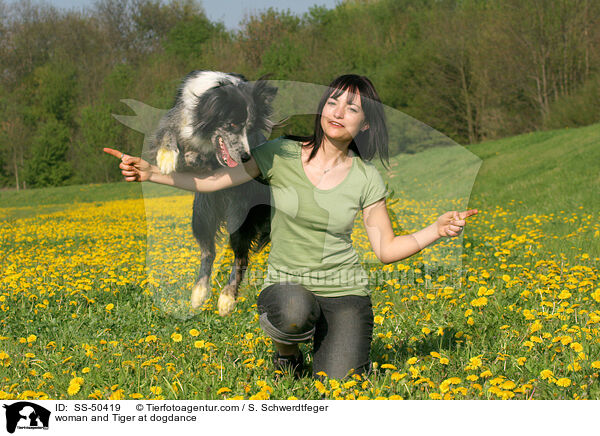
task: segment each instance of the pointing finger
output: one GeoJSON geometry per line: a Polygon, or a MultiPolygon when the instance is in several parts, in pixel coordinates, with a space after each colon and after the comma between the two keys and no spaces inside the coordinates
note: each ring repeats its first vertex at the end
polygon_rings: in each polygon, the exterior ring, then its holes
{"type": "Polygon", "coordinates": [[[117,150],[109,148],[103,148],[103,151],[111,155],[120,159],[125,154],[117,150]]]}
{"type": "Polygon", "coordinates": [[[477,214],[479,210],[475,209],[470,209],[472,210],[465,211],[460,213],[460,218],[463,219],[464,219],[477,214]]]}

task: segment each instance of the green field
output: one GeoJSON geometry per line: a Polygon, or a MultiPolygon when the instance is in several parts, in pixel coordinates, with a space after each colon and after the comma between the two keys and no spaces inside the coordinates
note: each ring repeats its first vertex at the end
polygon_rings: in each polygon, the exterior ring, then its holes
{"type": "MultiPolygon", "coordinates": [[[[260,281],[244,281],[234,315],[221,319],[216,312],[217,293],[227,278],[233,255],[221,244],[213,275],[214,295],[201,310],[194,311],[185,303],[200,257],[190,233],[191,194],[163,187],[143,202],[141,185],[124,183],[0,192],[1,277],[0,294],[0,398],[167,398],[190,399],[247,398],[266,399],[373,398],[435,399],[439,398],[482,399],[599,399],[600,286],[598,280],[600,225],[600,124],[582,128],[532,133],[462,148],[440,148],[392,158],[392,171],[385,175],[394,194],[388,203],[397,232],[415,231],[452,206],[480,209],[465,228],[464,238],[443,241],[400,263],[384,266],[373,261],[361,223],[357,222],[354,241],[372,277],[375,328],[372,355],[376,368],[372,376],[318,382],[309,377],[294,381],[289,375],[276,379],[271,363],[272,345],[258,325],[255,304],[260,281]],[[156,251],[170,262],[172,279],[162,287],[148,287],[156,251]],[[146,217],[158,218],[157,225],[148,227],[146,217]]],[[[250,273],[264,272],[267,252],[251,257],[250,273]]],[[[310,361],[310,343],[304,349],[310,361]]]]}

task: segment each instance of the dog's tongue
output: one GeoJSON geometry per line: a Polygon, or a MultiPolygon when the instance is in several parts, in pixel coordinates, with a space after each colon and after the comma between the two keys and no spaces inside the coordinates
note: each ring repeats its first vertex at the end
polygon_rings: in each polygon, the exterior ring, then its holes
{"type": "Polygon", "coordinates": [[[222,155],[228,167],[236,167],[238,164],[230,156],[223,140],[220,136],[218,139],[222,155]]]}

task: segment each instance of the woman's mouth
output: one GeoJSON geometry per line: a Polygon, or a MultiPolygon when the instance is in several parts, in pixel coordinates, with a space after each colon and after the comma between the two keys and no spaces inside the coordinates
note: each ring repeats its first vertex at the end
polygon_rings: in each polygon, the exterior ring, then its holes
{"type": "Polygon", "coordinates": [[[329,124],[335,127],[339,127],[342,128],[345,127],[341,124],[337,122],[333,121],[332,122],[330,119],[329,124]]]}

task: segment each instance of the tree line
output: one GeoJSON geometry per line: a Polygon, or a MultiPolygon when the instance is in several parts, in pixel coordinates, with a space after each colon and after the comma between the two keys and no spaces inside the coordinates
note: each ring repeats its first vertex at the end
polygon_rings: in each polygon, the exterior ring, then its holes
{"type": "MultiPolygon", "coordinates": [[[[179,82],[191,70],[208,69],[242,73],[251,81],[267,73],[270,78],[325,84],[339,74],[351,72],[367,75],[374,83],[386,105],[406,113],[464,145],[536,130],[582,126],[600,121],[600,2],[593,0],[348,0],[331,9],[315,6],[302,16],[270,8],[245,17],[236,31],[228,31],[222,23],[210,21],[197,0],[100,0],[85,10],[64,10],[29,0],[11,3],[0,2],[0,187],[22,188],[108,182],[122,179],[110,158],[101,153],[102,146],[115,146],[129,153],[140,153],[143,136],[115,121],[111,113],[131,113],[119,100],[129,97],[159,108],[170,108],[179,82]]],[[[418,152],[420,143],[390,143],[392,154],[418,152]]],[[[292,119],[287,128],[299,133],[311,123],[292,119]]]]}

